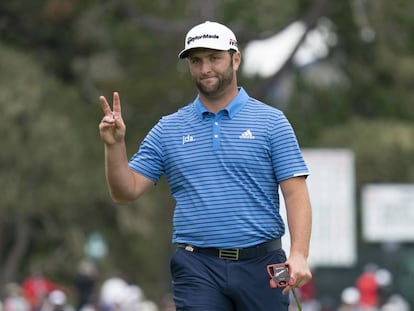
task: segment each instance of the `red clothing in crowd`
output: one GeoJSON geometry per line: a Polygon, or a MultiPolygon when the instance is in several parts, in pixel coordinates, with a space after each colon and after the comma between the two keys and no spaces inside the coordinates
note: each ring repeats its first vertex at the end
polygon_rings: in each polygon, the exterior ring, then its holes
{"type": "Polygon", "coordinates": [[[25,297],[29,303],[32,309],[35,309],[41,305],[43,301],[52,290],[56,289],[60,289],[60,287],[56,285],[52,282],[46,278],[42,276],[29,276],[23,281],[22,286],[23,292],[25,297]]]}
{"type": "Polygon", "coordinates": [[[361,306],[372,307],[377,306],[379,298],[377,281],[374,272],[364,272],[357,280],[356,284],[358,289],[360,293],[360,302],[361,306]]]}

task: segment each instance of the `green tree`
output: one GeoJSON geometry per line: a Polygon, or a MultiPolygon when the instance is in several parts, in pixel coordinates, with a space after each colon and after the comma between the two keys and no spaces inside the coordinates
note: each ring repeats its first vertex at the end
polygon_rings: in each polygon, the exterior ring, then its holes
{"type": "Polygon", "coordinates": [[[356,151],[358,185],[368,181],[409,182],[413,180],[410,162],[412,155],[412,78],[414,67],[412,1],[358,0],[345,1],[309,0],[305,1],[259,0],[194,1],[132,0],[100,1],[48,0],[43,2],[16,0],[0,2],[0,133],[3,144],[0,156],[0,282],[22,278],[31,262],[42,262],[47,272],[65,283],[70,283],[78,261],[84,256],[83,245],[90,233],[99,231],[108,244],[109,254],[98,263],[104,278],[113,269],[121,270],[129,280],[140,283],[149,295],[154,297],[169,289],[168,257],[170,253],[171,215],[174,204],[164,180],[151,192],[131,206],[117,207],[110,202],[106,188],[103,167],[103,150],[96,126],[102,116],[97,99],[100,94],[110,97],[114,90],[119,91],[128,128],[127,141],[129,155],[133,154],[144,135],[161,116],[172,112],[193,99],[195,93],[185,62],[177,60],[177,53],[182,48],[184,35],[188,28],[204,20],[219,20],[231,26],[238,35],[241,51],[250,40],[269,37],[282,30],[294,21],[301,20],[305,26],[305,33],[280,70],[268,79],[240,76],[240,81],[250,93],[284,110],[293,124],[302,146],[349,147],[356,151]],[[305,68],[294,66],[294,52],[312,29],[327,21],[331,24],[336,43],[331,45],[327,57],[305,68]],[[288,85],[292,92],[284,99],[272,97],[275,89],[288,85]]]}

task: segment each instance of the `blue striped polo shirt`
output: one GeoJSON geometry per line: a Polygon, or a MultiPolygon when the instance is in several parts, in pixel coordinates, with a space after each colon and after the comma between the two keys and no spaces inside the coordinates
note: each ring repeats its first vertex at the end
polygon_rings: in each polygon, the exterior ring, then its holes
{"type": "Polygon", "coordinates": [[[295,176],[308,175],[308,170],[302,156],[292,127],[281,111],[250,97],[243,88],[239,88],[238,94],[227,107],[216,114],[209,112],[203,105],[198,96],[193,102],[170,115],[162,117],[158,123],[153,127],[142,142],[138,151],[129,161],[130,168],[156,182],[165,173],[172,195],[176,201],[173,219],[173,243],[186,243],[201,247],[231,248],[251,246],[280,237],[285,233],[285,227],[279,212],[279,182],[295,176]]]}

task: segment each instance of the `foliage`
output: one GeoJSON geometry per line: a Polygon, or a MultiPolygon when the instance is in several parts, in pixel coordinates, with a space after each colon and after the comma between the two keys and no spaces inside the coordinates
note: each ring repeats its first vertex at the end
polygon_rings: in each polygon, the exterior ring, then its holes
{"type": "Polygon", "coordinates": [[[242,49],[249,40],[273,35],[298,19],[305,21],[308,31],[323,19],[332,22],[336,40],[326,58],[304,68],[294,67],[291,56],[271,84],[258,77],[238,77],[249,92],[264,86],[263,100],[284,110],[293,124],[302,146],[337,147],[350,147],[356,152],[358,185],[368,182],[412,182],[413,132],[411,124],[414,118],[412,80],[414,70],[413,37],[412,1],[358,0],[347,1],[217,0],[172,1],[114,0],[99,1],[51,0],[43,1],[13,0],[0,3],[0,133],[3,144],[0,156],[0,282],[22,279],[32,263],[41,262],[47,273],[69,286],[78,262],[85,256],[83,246],[90,233],[99,231],[110,248],[108,255],[98,263],[104,278],[113,270],[120,270],[131,282],[138,282],[149,296],[156,297],[169,290],[168,256],[172,250],[170,244],[172,203],[165,180],[156,189],[131,206],[118,207],[110,203],[106,189],[103,165],[103,150],[96,127],[102,115],[97,100],[100,94],[111,97],[114,90],[120,91],[123,111],[128,128],[127,139],[128,152],[131,156],[149,129],[161,116],[172,112],[193,99],[195,90],[188,76],[186,63],[177,59],[186,30],[201,20],[218,20],[229,24],[236,32],[242,49]],[[280,92],[289,96],[272,96],[280,92]]]}
{"type": "Polygon", "coordinates": [[[358,188],[367,183],[381,183],[385,182],[394,183],[411,183],[414,179],[414,168],[411,163],[414,156],[414,146],[413,142],[414,132],[414,127],[413,123],[401,122],[391,119],[379,119],[373,120],[358,118],[353,118],[349,122],[342,125],[333,126],[318,139],[318,145],[331,148],[348,148],[354,151],[356,155],[356,171],[358,184],[358,188]]]}

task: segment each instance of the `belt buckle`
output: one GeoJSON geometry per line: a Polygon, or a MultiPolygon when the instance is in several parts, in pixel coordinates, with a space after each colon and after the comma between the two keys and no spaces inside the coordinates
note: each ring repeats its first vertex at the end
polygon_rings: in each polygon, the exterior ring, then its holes
{"type": "Polygon", "coordinates": [[[235,260],[239,260],[239,249],[220,249],[219,252],[219,258],[222,259],[235,260]]]}

